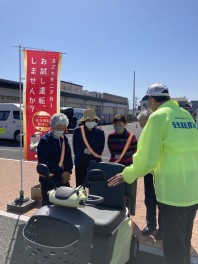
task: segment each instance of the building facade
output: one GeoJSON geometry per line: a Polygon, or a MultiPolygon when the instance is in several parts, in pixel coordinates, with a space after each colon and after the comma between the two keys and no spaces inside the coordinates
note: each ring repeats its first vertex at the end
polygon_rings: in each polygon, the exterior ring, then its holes
{"type": "MultiPolygon", "coordinates": [[[[88,108],[94,108],[98,116],[102,118],[106,123],[111,123],[114,115],[118,114],[122,114],[128,117],[129,107],[128,98],[111,94],[105,93],[95,92],[91,92],[84,90],[82,85],[75,84],[69,82],[61,81],[60,90],[60,107],[88,108]]],[[[20,103],[20,91],[18,82],[2,79],[0,79],[0,103],[20,103]]],[[[21,89],[23,89],[23,85],[21,85],[21,89]]]]}
{"type": "MultiPolygon", "coordinates": [[[[177,98],[170,98],[173,100],[177,101],[180,107],[181,107],[188,111],[192,114],[193,114],[191,101],[190,103],[186,97],[179,97],[177,98]]],[[[141,110],[146,109],[148,107],[148,103],[147,100],[144,100],[140,101],[140,106],[141,110]]]]}

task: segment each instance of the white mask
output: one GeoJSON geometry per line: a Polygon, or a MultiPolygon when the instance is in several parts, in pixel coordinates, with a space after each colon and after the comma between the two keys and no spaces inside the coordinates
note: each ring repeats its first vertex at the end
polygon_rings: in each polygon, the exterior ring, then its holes
{"type": "Polygon", "coordinates": [[[149,110],[152,114],[153,112],[153,110],[152,109],[148,107],[149,110]]]}
{"type": "Polygon", "coordinates": [[[54,130],[53,133],[53,137],[57,139],[58,139],[63,135],[64,131],[56,130],[54,130]]]}
{"type": "Polygon", "coordinates": [[[97,124],[96,122],[92,121],[93,122],[88,121],[86,122],[85,123],[86,127],[90,129],[94,128],[97,124]]]}
{"type": "Polygon", "coordinates": [[[151,101],[151,98],[149,103],[149,99],[148,102],[148,109],[149,109],[152,114],[153,112],[152,107],[153,105],[153,101],[151,101]]]}

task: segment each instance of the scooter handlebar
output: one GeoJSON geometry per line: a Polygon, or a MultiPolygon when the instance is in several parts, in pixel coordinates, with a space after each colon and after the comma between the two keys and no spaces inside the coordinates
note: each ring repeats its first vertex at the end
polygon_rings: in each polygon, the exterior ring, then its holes
{"type": "Polygon", "coordinates": [[[88,198],[85,203],[86,205],[90,204],[95,205],[103,203],[104,199],[104,198],[100,196],[92,195],[91,196],[89,193],[88,198]]]}

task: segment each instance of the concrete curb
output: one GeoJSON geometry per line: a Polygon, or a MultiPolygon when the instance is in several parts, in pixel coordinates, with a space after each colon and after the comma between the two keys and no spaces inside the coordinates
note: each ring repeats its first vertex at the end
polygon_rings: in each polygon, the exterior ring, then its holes
{"type": "Polygon", "coordinates": [[[30,218],[30,217],[22,215],[20,215],[12,213],[7,212],[0,210],[0,215],[8,217],[19,220],[27,222],[30,218]]]}

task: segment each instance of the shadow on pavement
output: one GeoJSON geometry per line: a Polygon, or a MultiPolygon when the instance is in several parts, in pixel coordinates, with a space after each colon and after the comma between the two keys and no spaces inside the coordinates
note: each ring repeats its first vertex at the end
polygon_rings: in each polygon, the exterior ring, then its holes
{"type": "Polygon", "coordinates": [[[0,216],[0,249],[1,247],[0,254],[0,263],[5,264],[16,264],[20,263],[21,264],[26,264],[24,252],[24,247],[23,234],[22,236],[23,229],[26,223],[18,219],[8,218],[9,217],[0,216]]]}
{"type": "Polygon", "coordinates": [[[165,264],[164,259],[163,257],[158,256],[142,252],[140,253],[142,254],[139,254],[136,264],[165,264]]]}
{"type": "Polygon", "coordinates": [[[20,143],[19,143],[14,140],[4,139],[0,139],[0,146],[9,147],[20,147],[20,143]]]}

